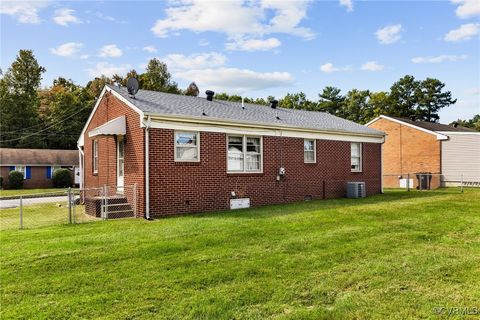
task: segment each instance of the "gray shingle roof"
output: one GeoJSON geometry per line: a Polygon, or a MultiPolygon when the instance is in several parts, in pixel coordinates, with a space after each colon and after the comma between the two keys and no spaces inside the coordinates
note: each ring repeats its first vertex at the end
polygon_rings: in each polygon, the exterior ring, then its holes
{"type": "Polygon", "coordinates": [[[235,121],[260,125],[270,125],[301,128],[326,131],[330,131],[370,135],[375,135],[384,136],[383,132],[331,115],[327,113],[292,109],[287,109],[281,108],[273,109],[267,106],[245,103],[243,110],[241,103],[217,100],[209,101],[204,98],[165,93],[146,90],[139,90],[135,96],[135,99],[130,98],[126,88],[108,85],[108,88],[115,91],[142,111],[146,113],[165,115],[186,116],[209,120],[218,120],[235,121]]]}
{"type": "Polygon", "coordinates": [[[417,120],[413,121],[410,119],[398,117],[391,117],[393,118],[406,123],[425,129],[432,131],[449,132],[477,132],[476,130],[460,126],[454,127],[454,126],[438,123],[429,122],[417,120]]]}

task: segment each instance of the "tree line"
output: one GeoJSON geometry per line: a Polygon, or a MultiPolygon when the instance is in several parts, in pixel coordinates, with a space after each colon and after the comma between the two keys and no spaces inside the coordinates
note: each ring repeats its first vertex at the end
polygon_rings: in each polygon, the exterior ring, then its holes
{"type": "MultiPolygon", "coordinates": [[[[105,84],[116,84],[125,85],[129,77],[137,78],[142,89],[178,94],[198,96],[200,90],[193,81],[185,90],[179,89],[178,85],[172,78],[166,64],[155,58],[150,60],[144,73],[139,74],[133,69],[125,75],[102,76],[89,81],[86,86],[77,85],[71,80],[60,77],[54,80],[51,86],[41,89],[42,74],[47,70],[39,64],[31,50],[20,50],[15,60],[4,74],[0,72],[0,147],[30,148],[75,149],[77,139],[105,84]]],[[[338,88],[327,86],[318,95],[318,100],[309,100],[303,92],[289,93],[279,100],[279,107],[325,112],[363,124],[381,114],[435,122],[439,120],[438,111],[455,103],[450,91],[444,91],[445,84],[438,79],[428,78],[419,81],[412,76],[406,75],[393,84],[389,91],[373,92],[369,90],[353,89],[344,94],[338,88]]],[[[476,115],[473,119],[457,121],[460,125],[470,127],[480,131],[480,116],[476,115]]],[[[241,102],[243,96],[217,92],[214,99],[241,102]]],[[[270,96],[265,98],[257,98],[243,97],[244,102],[267,105],[275,98],[270,96]]]]}

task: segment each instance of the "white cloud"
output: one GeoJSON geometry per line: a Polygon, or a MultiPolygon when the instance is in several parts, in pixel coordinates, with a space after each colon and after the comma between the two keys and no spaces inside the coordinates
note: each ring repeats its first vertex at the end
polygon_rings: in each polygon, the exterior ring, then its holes
{"type": "Polygon", "coordinates": [[[224,33],[230,38],[241,38],[247,36],[251,38],[273,33],[281,33],[294,35],[309,39],[313,38],[314,34],[310,29],[299,26],[300,22],[306,17],[308,0],[279,1],[271,0],[249,1],[218,1],[213,4],[208,1],[193,0],[189,1],[174,1],[170,7],[165,10],[166,18],[157,20],[151,30],[157,36],[163,38],[180,30],[187,30],[195,32],[204,32],[208,31],[224,33]]]}
{"type": "Polygon", "coordinates": [[[198,45],[201,46],[208,46],[210,44],[208,40],[206,39],[201,39],[198,41],[198,45]]]}
{"type": "Polygon", "coordinates": [[[119,57],[123,55],[123,54],[122,50],[117,47],[116,44],[110,44],[102,47],[99,54],[100,57],[119,57]]]}
{"type": "Polygon", "coordinates": [[[452,3],[457,4],[459,5],[456,10],[456,15],[461,18],[467,18],[480,15],[480,1],[478,0],[452,0],[452,3]]]}
{"type": "Polygon", "coordinates": [[[293,81],[293,76],[287,72],[269,72],[263,73],[245,69],[229,68],[219,68],[215,69],[209,69],[191,70],[175,73],[174,76],[188,81],[194,81],[199,87],[213,90],[219,92],[237,93],[242,94],[248,92],[276,87],[289,86],[293,81]]]}
{"type": "Polygon", "coordinates": [[[389,25],[382,28],[376,31],[375,34],[380,43],[385,44],[391,44],[396,42],[401,39],[401,36],[402,28],[401,24],[397,24],[395,25],[389,25]]]}
{"type": "Polygon", "coordinates": [[[167,64],[169,68],[179,70],[179,69],[186,70],[193,69],[198,70],[198,69],[219,67],[225,65],[227,58],[222,54],[214,52],[209,53],[193,54],[188,56],[181,54],[170,54],[165,57],[161,60],[167,64]]]}
{"type": "Polygon", "coordinates": [[[416,64],[423,63],[441,63],[447,61],[457,61],[464,60],[468,58],[468,56],[464,54],[465,55],[449,55],[429,56],[420,56],[412,58],[411,61],[416,64]]]}
{"type": "Polygon", "coordinates": [[[273,49],[279,47],[282,43],[276,38],[272,38],[265,39],[237,39],[230,42],[226,43],[226,49],[232,51],[265,51],[273,49]]]}
{"type": "Polygon", "coordinates": [[[320,69],[321,71],[327,73],[337,72],[342,71],[347,71],[351,69],[348,67],[336,67],[331,63],[327,63],[322,65],[321,64],[320,69]]]}
{"type": "Polygon", "coordinates": [[[80,56],[81,57],[79,58],[84,60],[89,58],[89,55],[88,54],[84,54],[80,56]]]}
{"type": "Polygon", "coordinates": [[[81,20],[74,16],[73,13],[76,11],[71,9],[65,8],[55,10],[54,16],[53,19],[57,24],[64,26],[68,26],[69,23],[73,23],[77,24],[81,23],[81,20]]]}
{"type": "Polygon", "coordinates": [[[384,70],[385,66],[377,63],[376,61],[368,61],[361,66],[361,70],[375,72],[384,70]]]}
{"type": "Polygon", "coordinates": [[[346,7],[347,11],[349,12],[353,11],[353,4],[352,0],[339,0],[339,4],[342,6],[346,7]]]}
{"type": "Polygon", "coordinates": [[[150,53],[156,53],[158,50],[153,46],[146,46],[141,50],[143,50],[150,53]]]}
{"type": "Polygon", "coordinates": [[[87,70],[88,74],[92,77],[98,77],[102,75],[109,77],[113,76],[115,74],[123,75],[127,73],[131,68],[132,67],[128,64],[124,64],[120,65],[117,66],[109,63],[103,62],[99,63],[98,63],[92,68],[88,68],[87,70]]]}
{"type": "Polygon", "coordinates": [[[114,22],[124,24],[128,22],[124,20],[119,20],[111,16],[105,15],[104,14],[100,12],[96,12],[95,15],[97,18],[111,22],[114,22]]]}
{"type": "Polygon", "coordinates": [[[82,43],[70,42],[57,46],[56,48],[50,48],[51,53],[59,56],[68,57],[72,56],[78,52],[83,45],[82,43]]]}
{"type": "Polygon", "coordinates": [[[49,5],[49,1],[1,1],[0,6],[0,14],[6,14],[11,16],[16,19],[20,23],[25,23],[36,24],[41,22],[39,15],[39,10],[49,5]]]}
{"type": "Polygon", "coordinates": [[[470,23],[468,24],[464,24],[462,25],[457,29],[452,30],[447,33],[444,37],[444,41],[454,42],[466,40],[468,40],[478,35],[480,31],[480,24],[476,23],[470,23]]]}

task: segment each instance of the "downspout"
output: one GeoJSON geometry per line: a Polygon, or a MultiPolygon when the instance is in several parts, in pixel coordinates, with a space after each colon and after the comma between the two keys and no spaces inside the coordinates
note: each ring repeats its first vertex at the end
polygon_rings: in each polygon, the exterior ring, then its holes
{"type": "Polygon", "coordinates": [[[150,198],[149,187],[149,175],[150,171],[149,166],[149,132],[151,124],[151,119],[150,114],[147,118],[147,123],[145,129],[145,202],[146,206],[145,211],[145,219],[150,220],[152,220],[150,216],[150,206],[149,202],[150,198]]]}
{"type": "Polygon", "coordinates": [[[380,166],[381,172],[380,171],[381,175],[381,194],[384,194],[384,179],[383,174],[384,170],[383,165],[383,151],[385,140],[385,135],[381,144],[381,168],[380,166]]]}
{"type": "Polygon", "coordinates": [[[80,179],[79,188],[82,189],[84,188],[84,164],[83,166],[84,153],[82,149],[78,144],[77,147],[79,151],[79,163],[80,175],[80,179]]]}

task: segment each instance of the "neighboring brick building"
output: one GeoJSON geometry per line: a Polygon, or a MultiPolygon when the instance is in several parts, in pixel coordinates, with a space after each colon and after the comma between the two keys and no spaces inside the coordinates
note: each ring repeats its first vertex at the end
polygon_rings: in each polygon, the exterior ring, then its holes
{"type": "Polygon", "coordinates": [[[409,176],[415,187],[418,183],[416,173],[432,173],[431,187],[435,188],[441,186],[458,184],[462,179],[473,184],[480,182],[480,132],[467,128],[401,118],[390,117],[382,115],[368,123],[368,127],[383,131],[387,134],[383,148],[383,170],[385,187],[397,187],[406,183],[401,181],[409,176]]]}
{"type": "Polygon", "coordinates": [[[24,175],[24,181],[23,188],[27,189],[34,188],[49,188],[53,187],[52,180],[52,175],[55,170],[59,168],[67,168],[71,171],[72,177],[78,184],[79,180],[78,164],[80,159],[76,150],[61,150],[39,149],[24,149],[0,148],[0,176],[4,178],[2,188],[8,188],[8,173],[13,170],[22,172],[24,175]]]}
{"type": "Polygon", "coordinates": [[[116,186],[136,184],[139,191],[139,212],[146,217],[227,209],[231,206],[250,204],[254,206],[322,198],[344,197],[346,181],[365,181],[368,195],[381,193],[381,145],[384,137],[383,133],[325,113],[304,111],[230,102],[141,90],[133,98],[129,96],[126,89],[109,85],[105,87],[79,139],[79,149],[82,156],[82,187],[89,188],[105,185],[116,186]]]}

